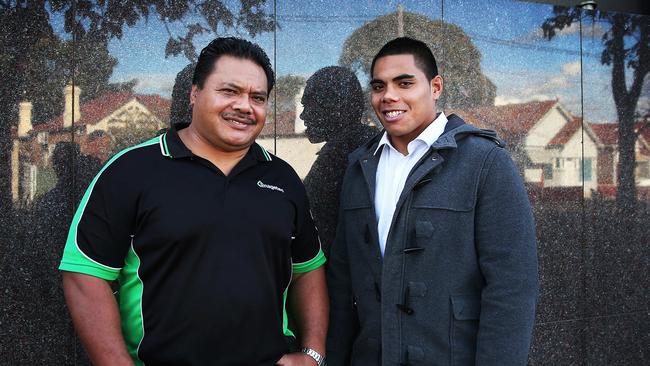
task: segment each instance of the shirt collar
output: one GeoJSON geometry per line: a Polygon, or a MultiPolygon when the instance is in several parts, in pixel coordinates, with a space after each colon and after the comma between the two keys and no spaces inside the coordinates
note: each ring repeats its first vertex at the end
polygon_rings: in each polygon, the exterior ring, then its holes
{"type": "MultiPolygon", "coordinates": [[[[448,120],[444,112],[440,112],[431,124],[430,124],[412,141],[420,141],[426,144],[427,148],[430,148],[431,146],[443,133],[448,120]]],[[[391,143],[388,135],[386,131],[384,131],[376,149],[372,155],[376,155],[379,150],[384,146],[382,145],[388,145],[392,148],[396,150],[391,143]]]]}
{"type": "MultiPolygon", "coordinates": [[[[160,136],[160,142],[161,155],[172,158],[185,158],[194,156],[190,149],[185,145],[178,135],[178,131],[188,126],[186,125],[174,125],[160,136]]],[[[251,157],[258,161],[272,161],[272,156],[264,148],[255,142],[251,145],[249,150],[246,155],[251,157]]]]}

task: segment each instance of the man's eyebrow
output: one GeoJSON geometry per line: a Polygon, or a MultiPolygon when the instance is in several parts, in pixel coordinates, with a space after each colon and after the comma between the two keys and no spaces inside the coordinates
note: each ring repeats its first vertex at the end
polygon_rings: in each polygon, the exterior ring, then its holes
{"type": "Polygon", "coordinates": [[[385,83],[381,80],[377,79],[372,79],[369,84],[371,85],[376,84],[383,84],[385,83]]]}
{"type": "Polygon", "coordinates": [[[238,85],[230,82],[226,82],[221,86],[224,87],[228,87],[233,88],[239,90],[242,88],[238,85]]]}
{"type": "MultiPolygon", "coordinates": [[[[223,87],[228,87],[233,88],[239,91],[243,90],[241,89],[243,88],[239,85],[231,82],[227,82],[223,84],[223,87]]],[[[251,94],[253,94],[257,96],[262,96],[267,97],[267,92],[263,90],[258,90],[260,91],[252,91],[251,94]]]]}
{"type": "Polygon", "coordinates": [[[267,93],[266,90],[262,89],[259,89],[255,90],[251,90],[251,94],[260,95],[266,96],[267,93]]]}
{"type": "Polygon", "coordinates": [[[415,75],[407,74],[401,74],[392,79],[394,81],[399,81],[405,79],[410,79],[415,78],[415,75]]]}

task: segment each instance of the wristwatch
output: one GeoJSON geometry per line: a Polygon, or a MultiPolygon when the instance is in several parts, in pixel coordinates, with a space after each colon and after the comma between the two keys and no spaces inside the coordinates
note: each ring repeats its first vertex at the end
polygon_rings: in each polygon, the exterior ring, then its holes
{"type": "Polygon", "coordinates": [[[304,347],[301,350],[301,352],[309,356],[315,360],[318,366],[326,366],[325,359],[324,357],[314,350],[310,348],[304,347]]]}

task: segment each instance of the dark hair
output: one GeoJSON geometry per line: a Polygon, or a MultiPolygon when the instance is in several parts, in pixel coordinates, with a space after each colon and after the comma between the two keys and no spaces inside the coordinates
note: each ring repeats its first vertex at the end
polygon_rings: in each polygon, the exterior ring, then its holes
{"type": "Polygon", "coordinates": [[[429,81],[439,74],[435,58],[429,47],[424,42],[408,37],[400,37],[392,40],[385,44],[374,57],[371,64],[370,74],[373,75],[376,61],[380,58],[386,56],[408,54],[413,55],[416,64],[424,73],[429,81]]]}
{"type": "Polygon", "coordinates": [[[265,52],[257,45],[244,39],[232,37],[221,37],[213,40],[206,47],[202,49],[197,61],[192,80],[192,84],[202,88],[205,81],[213,69],[215,64],[221,56],[226,55],[252,61],[262,67],[266,75],[268,88],[267,93],[272,90],[274,83],[274,73],[269,59],[265,52]]]}

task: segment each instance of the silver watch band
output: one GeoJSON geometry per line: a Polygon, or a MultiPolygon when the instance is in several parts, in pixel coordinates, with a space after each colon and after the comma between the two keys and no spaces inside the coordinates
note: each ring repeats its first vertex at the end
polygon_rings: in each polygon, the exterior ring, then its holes
{"type": "Polygon", "coordinates": [[[315,360],[318,366],[325,366],[325,358],[316,351],[310,348],[304,347],[301,350],[301,351],[315,360]]]}

